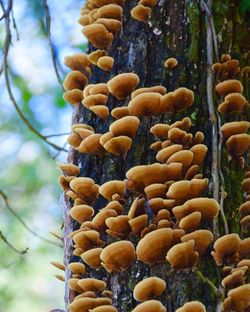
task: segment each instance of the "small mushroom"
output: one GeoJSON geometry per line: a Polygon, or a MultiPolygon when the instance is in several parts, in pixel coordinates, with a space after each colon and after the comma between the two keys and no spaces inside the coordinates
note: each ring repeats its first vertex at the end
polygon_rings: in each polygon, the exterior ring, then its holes
{"type": "Polygon", "coordinates": [[[201,302],[197,301],[191,301],[184,304],[184,305],[176,310],[176,312],[206,312],[206,308],[205,307],[201,302]]]}
{"type": "Polygon", "coordinates": [[[197,230],[193,232],[192,232],[181,237],[181,240],[182,242],[186,242],[190,240],[194,240],[195,244],[195,250],[198,251],[199,255],[202,256],[206,251],[208,247],[212,242],[214,238],[214,237],[211,231],[207,230],[197,230]]]}
{"type": "Polygon", "coordinates": [[[109,153],[111,153],[124,158],[126,157],[128,150],[130,150],[132,144],[132,140],[130,137],[126,136],[117,136],[119,137],[114,137],[107,141],[104,145],[105,150],[109,153]]]}
{"type": "Polygon", "coordinates": [[[225,311],[238,311],[236,312],[245,311],[250,305],[250,284],[246,284],[233,289],[228,292],[228,296],[224,301],[222,304],[222,310],[225,311]]]}
{"type": "Polygon", "coordinates": [[[112,57],[108,56],[103,56],[98,59],[97,64],[98,67],[106,72],[107,72],[111,71],[114,63],[114,59],[112,57]]]}
{"type": "Polygon", "coordinates": [[[145,6],[141,4],[136,5],[131,11],[131,16],[138,21],[145,22],[147,22],[150,17],[152,13],[152,9],[149,7],[145,6]]]}
{"type": "Polygon", "coordinates": [[[166,288],[166,283],[163,279],[156,277],[149,277],[139,282],[135,287],[133,292],[133,296],[135,300],[143,302],[154,298],[160,296],[166,288]]]}
{"type": "Polygon", "coordinates": [[[131,312],[166,312],[166,308],[162,305],[160,301],[154,300],[149,300],[142,303],[141,303],[134,308],[131,312]]]}
{"type": "Polygon", "coordinates": [[[201,212],[197,211],[194,212],[189,214],[185,217],[184,217],[180,220],[179,227],[185,231],[187,233],[192,232],[196,230],[201,221],[201,216],[202,216],[201,212]]]}
{"type": "Polygon", "coordinates": [[[68,266],[68,267],[71,271],[72,273],[79,274],[84,274],[86,270],[85,269],[85,265],[79,262],[71,262],[68,266]]]}
{"type": "Polygon", "coordinates": [[[106,283],[104,281],[93,278],[83,278],[78,281],[78,285],[81,287],[84,292],[88,291],[92,291],[97,292],[101,291],[106,287],[106,283]]]}
{"type": "Polygon", "coordinates": [[[108,200],[116,200],[123,199],[125,195],[126,187],[125,182],[123,181],[116,180],[112,180],[102,184],[99,188],[99,194],[100,194],[105,198],[108,200]]]}
{"type": "Polygon", "coordinates": [[[140,120],[137,117],[133,116],[125,116],[112,123],[109,128],[109,130],[115,137],[120,136],[127,136],[131,138],[133,138],[136,134],[137,131],[140,124],[140,120]]]}
{"type": "Polygon", "coordinates": [[[117,75],[110,80],[108,81],[107,85],[111,94],[117,98],[117,99],[122,100],[129,96],[136,87],[139,82],[139,78],[136,74],[132,73],[123,73],[118,75],[117,75]]]}
{"type": "MultiPolygon", "coordinates": [[[[85,26],[82,31],[84,35],[93,46],[100,49],[107,48],[111,45],[114,37],[112,33],[108,31],[106,27],[104,25],[100,24],[92,24],[85,26]]],[[[99,17],[101,17],[100,14],[99,17]]]]}
{"type": "Polygon", "coordinates": [[[171,57],[172,58],[169,58],[165,61],[164,66],[169,69],[171,69],[177,66],[178,62],[175,58],[171,57]]]}
{"type": "Polygon", "coordinates": [[[236,134],[247,133],[248,130],[250,126],[250,122],[246,121],[235,121],[237,122],[232,122],[226,123],[221,127],[221,131],[223,136],[223,139],[226,140],[231,136],[236,134]]]}
{"type": "Polygon", "coordinates": [[[101,268],[101,262],[100,255],[103,249],[101,248],[95,248],[88,250],[81,254],[81,257],[84,262],[89,266],[92,268],[97,269],[101,268]]]}
{"type": "Polygon", "coordinates": [[[215,89],[219,96],[223,97],[231,93],[243,93],[243,88],[242,83],[238,80],[233,79],[229,79],[219,83],[216,85],[215,89]]]}
{"type": "Polygon", "coordinates": [[[70,209],[69,213],[72,218],[81,224],[82,223],[86,221],[89,221],[93,215],[94,214],[94,210],[91,206],[87,205],[77,205],[75,206],[74,206],[70,209]]]}

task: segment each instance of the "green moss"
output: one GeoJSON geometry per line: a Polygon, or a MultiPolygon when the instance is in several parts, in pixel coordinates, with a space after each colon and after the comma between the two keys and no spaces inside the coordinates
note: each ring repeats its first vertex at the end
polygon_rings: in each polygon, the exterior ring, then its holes
{"type": "Polygon", "coordinates": [[[191,62],[196,62],[199,54],[199,41],[200,21],[200,11],[198,3],[195,1],[190,2],[192,3],[188,3],[187,10],[187,12],[189,20],[189,28],[191,36],[191,42],[189,50],[189,58],[191,62]]]}

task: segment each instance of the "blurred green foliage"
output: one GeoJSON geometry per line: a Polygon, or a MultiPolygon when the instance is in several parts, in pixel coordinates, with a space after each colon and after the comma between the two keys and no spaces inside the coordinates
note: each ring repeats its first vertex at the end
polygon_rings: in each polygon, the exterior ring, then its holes
{"type": "MultiPolygon", "coordinates": [[[[67,153],[58,153],[35,136],[22,122],[15,111],[7,93],[3,75],[0,75],[0,103],[0,189],[7,194],[10,206],[38,234],[48,239],[56,241],[48,232],[52,230],[61,231],[62,218],[60,204],[60,197],[61,191],[57,182],[58,172],[54,158],[63,162],[67,161],[67,153]]],[[[51,59],[45,23],[45,13],[42,0],[21,0],[14,2],[13,10],[19,33],[19,41],[12,23],[12,43],[9,55],[9,66],[12,90],[22,111],[32,124],[44,135],[70,132],[71,108],[62,98],[62,90],[57,82],[51,59]]],[[[62,248],[47,243],[32,235],[8,210],[2,198],[0,198],[0,230],[11,244],[20,251],[28,247],[28,253],[22,256],[16,253],[0,239],[0,312],[47,312],[55,308],[63,309],[64,285],[53,277],[53,274],[61,274],[58,270],[50,265],[49,261],[63,261],[63,252],[62,248]]],[[[81,51],[87,47],[80,30],[80,26],[77,22],[82,1],[68,0],[61,2],[54,0],[47,0],[51,17],[51,34],[56,53],[60,73],[63,78],[68,70],[63,65],[63,57],[68,54],[81,51]]],[[[58,145],[63,146],[66,140],[66,136],[59,136],[49,139],[58,145]]],[[[5,35],[3,20],[0,24],[0,46],[2,49],[5,35]]],[[[2,60],[2,51],[0,55],[2,60]]]]}
{"type": "Polygon", "coordinates": [[[240,3],[240,8],[242,12],[245,12],[249,10],[250,8],[250,0],[241,0],[240,3]]]}

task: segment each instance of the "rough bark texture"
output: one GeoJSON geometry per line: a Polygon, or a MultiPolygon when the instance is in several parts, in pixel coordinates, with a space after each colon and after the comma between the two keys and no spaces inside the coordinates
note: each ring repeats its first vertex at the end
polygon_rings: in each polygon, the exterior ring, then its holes
{"type": "MultiPolygon", "coordinates": [[[[153,14],[149,24],[140,23],[130,18],[130,11],[138,3],[134,0],[127,0],[124,8],[122,31],[117,35],[109,52],[115,60],[115,64],[111,73],[107,74],[95,67],[92,79],[93,83],[104,82],[114,75],[119,73],[132,71],[138,74],[140,78],[140,86],[165,85],[170,92],[182,85],[195,91],[195,103],[189,110],[172,116],[168,115],[149,118],[142,118],[139,131],[125,160],[110,154],[101,158],[95,156],[80,154],[71,149],[68,161],[77,164],[81,169],[81,176],[92,177],[99,186],[110,179],[124,179],[126,171],[133,166],[141,164],[149,164],[155,162],[155,153],[148,148],[153,141],[153,137],[149,134],[150,127],[157,122],[172,122],[188,116],[193,120],[193,131],[202,130],[205,135],[205,144],[209,147],[209,152],[202,170],[205,177],[210,178],[209,196],[219,195],[220,174],[217,161],[213,156],[212,147],[216,140],[221,141],[218,132],[218,118],[214,118],[209,110],[207,94],[207,82],[209,70],[208,59],[217,60],[207,48],[208,40],[207,26],[209,25],[208,14],[204,9],[199,1],[185,0],[159,0],[158,4],[153,8],[153,14]],[[178,60],[178,65],[171,73],[163,67],[164,60],[173,56],[178,60]],[[215,175],[211,176],[211,169],[214,163],[215,175]]],[[[199,299],[204,303],[208,311],[216,311],[217,299],[215,295],[211,290],[197,275],[193,270],[172,271],[168,264],[153,266],[151,268],[137,261],[134,266],[120,274],[107,275],[104,269],[97,271],[88,271],[89,275],[106,280],[109,287],[114,293],[113,304],[122,312],[131,311],[136,303],[133,298],[132,291],[136,283],[146,276],[154,275],[163,278],[167,281],[167,294],[161,298],[162,303],[166,306],[169,312],[174,311],[187,301],[199,299]]],[[[239,12],[239,6],[236,1],[223,1],[215,0],[211,10],[213,16],[217,38],[219,55],[230,52],[233,57],[240,58],[242,66],[246,64],[250,46],[250,17],[239,12]]],[[[227,154],[223,145],[222,152],[222,171],[225,181],[225,190],[229,194],[224,203],[224,208],[230,231],[235,232],[239,231],[238,221],[235,212],[242,199],[239,184],[243,176],[242,170],[227,161],[227,154]]],[[[94,127],[97,133],[104,133],[108,131],[108,127],[112,120],[102,121],[79,104],[73,111],[73,123],[85,122],[94,127]]],[[[64,197],[63,204],[65,227],[65,265],[73,260],[78,261],[78,257],[72,257],[72,243],[66,235],[76,227],[68,215],[68,211],[73,204],[64,197]]],[[[199,263],[199,269],[217,286],[219,285],[218,274],[209,250],[199,263]]],[[[207,223],[207,228],[212,229],[221,235],[224,231],[224,226],[220,216],[218,222],[213,225],[207,223]]],[[[110,96],[109,105],[110,109],[126,104],[129,100],[119,101],[110,96]]],[[[66,284],[65,302],[67,307],[73,295],[68,289],[66,284]]],[[[93,205],[96,211],[105,206],[105,202],[100,199],[93,205]]],[[[66,282],[71,273],[66,269],[66,282]]]]}

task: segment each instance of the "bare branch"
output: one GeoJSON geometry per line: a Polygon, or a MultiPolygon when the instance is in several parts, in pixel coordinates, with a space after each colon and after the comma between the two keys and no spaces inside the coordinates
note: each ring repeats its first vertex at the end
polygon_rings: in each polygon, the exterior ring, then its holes
{"type": "Polygon", "coordinates": [[[48,40],[51,53],[52,61],[53,65],[57,80],[63,90],[64,90],[63,84],[62,81],[58,68],[57,63],[57,59],[55,49],[53,45],[52,39],[51,36],[51,20],[49,8],[47,2],[47,0],[43,0],[44,10],[45,8],[46,20],[46,25],[48,40]]]}
{"type": "Polygon", "coordinates": [[[9,96],[9,97],[17,112],[19,116],[26,126],[41,139],[56,150],[61,151],[68,152],[67,150],[57,145],[50,141],[44,136],[36,129],[33,126],[22,112],[17,103],[13,93],[12,90],[10,82],[8,67],[8,54],[11,40],[10,21],[10,17],[8,13],[5,17],[5,24],[6,34],[3,51],[3,70],[5,78],[6,85],[9,96]]]}
{"type": "Polygon", "coordinates": [[[62,136],[70,135],[70,132],[66,133],[62,133],[56,134],[45,135],[45,138],[57,137],[62,136]]]}
{"type": "Polygon", "coordinates": [[[6,207],[15,218],[23,225],[26,230],[36,237],[47,243],[58,246],[59,247],[64,247],[60,244],[58,244],[53,241],[49,240],[50,239],[45,238],[39,234],[29,227],[25,221],[21,218],[9,204],[7,195],[1,190],[0,191],[0,195],[3,199],[6,207]]]}
{"type": "Polygon", "coordinates": [[[25,250],[21,250],[21,251],[16,248],[16,247],[11,244],[3,234],[1,230],[0,232],[0,239],[11,249],[15,252],[21,255],[23,255],[27,253],[28,249],[27,247],[25,250]]]}

